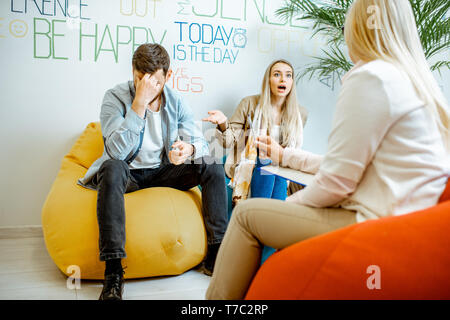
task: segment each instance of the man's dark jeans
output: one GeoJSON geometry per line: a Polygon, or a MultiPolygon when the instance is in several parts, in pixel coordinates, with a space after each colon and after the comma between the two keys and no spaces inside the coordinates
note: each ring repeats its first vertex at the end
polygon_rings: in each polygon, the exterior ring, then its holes
{"type": "Polygon", "coordinates": [[[103,163],[95,177],[98,191],[97,206],[97,215],[99,227],[99,244],[101,261],[126,257],[125,249],[125,217],[124,194],[146,188],[155,187],[169,187],[185,191],[200,184],[202,191],[202,211],[207,233],[208,244],[220,243],[223,239],[228,222],[227,207],[227,199],[224,170],[222,164],[215,163],[213,159],[209,157],[194,160],[194,163],[187,163],[179,165],[167,164],[155,169],[130,169],[125,161],[109,159],[103,163]]]}

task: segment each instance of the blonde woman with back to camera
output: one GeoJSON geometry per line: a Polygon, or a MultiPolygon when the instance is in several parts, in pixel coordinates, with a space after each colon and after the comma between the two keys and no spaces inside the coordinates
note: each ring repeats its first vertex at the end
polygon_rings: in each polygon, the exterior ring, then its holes
{"type": "Polygon", "coordinates": [[[235,209],[218,254],[212,279],[206,294],[207,299],[243,299],[259,265],[259,259],[263,245],[281,249],[300,241],[352,224],[393,215],[402,215],[435,205],[444,189],[448,178],[449,128],[449,114],[448,105],[429,68],[419,39],[413,13],[408,0],[355,0],[347,15],[344,32],[350,56],[355,66],[343,79],[336,107],[326,155],[322,158],[301,150],[282,148],[268,138],[260,139],[259,148],[268,154],[272,159],[281,158],[281,165],[301,170],[315,162],[317,170],[314,180],[304,189],[288,197],[286,202],[268,199],[250,200],[238,205],[235,209]],[[375,5],[379,14],[376,25],[367,22],[372,18],[367,9],[375,5]]]}

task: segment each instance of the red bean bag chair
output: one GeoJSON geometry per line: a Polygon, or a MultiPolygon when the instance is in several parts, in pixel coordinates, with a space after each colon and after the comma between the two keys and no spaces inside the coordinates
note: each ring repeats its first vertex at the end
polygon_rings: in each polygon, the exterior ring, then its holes
{"type": "Polygon", "coordinates": [[[258,299],[269,300],[284,299],[288,300],[299,299],[450,299],[450,184],[449,182],[437,205],[427,209],[404,215],[383,218],[353,225],[294,244],[272,255],[259,269],[250,286],[245,298],[249,300],[258,299]]]}

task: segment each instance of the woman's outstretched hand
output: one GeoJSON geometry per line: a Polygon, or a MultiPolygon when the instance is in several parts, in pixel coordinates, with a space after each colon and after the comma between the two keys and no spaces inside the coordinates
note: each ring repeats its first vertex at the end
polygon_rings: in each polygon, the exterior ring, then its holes
{"type": "Polygon", "coordinates": [[[226,125],[227,117],[219,110],[211,110],[213,111],[208,111],[208,115],[210,115],[206,118],[203,118],[202,121],[205,121],[210,122],[219,126],[219,128],[222,132],[226,130],[226,125]]]}
{"type": "Polygon", "coordinates": [[[280,164],[282,161],[283,154],[284,148],[272,138],[269,136],[258,136],[256,139],[255,143],[260,152],[260,156],[262,159],[265,155],[266,156],[272,160],[274,164],[280,164]]]}

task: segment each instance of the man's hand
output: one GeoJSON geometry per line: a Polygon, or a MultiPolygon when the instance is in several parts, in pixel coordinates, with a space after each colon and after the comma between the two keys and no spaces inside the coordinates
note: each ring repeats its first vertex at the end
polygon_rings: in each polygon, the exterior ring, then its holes
{"type": "Polygon", "coordinates": [[[226,124],[227,118],[221,111],[217,110],[213,110],[208,112],[209,116],[207,118],[203,118],[202,121],[205,121],[210,122],[219,126],[219,128],[222,132],[226,130],[226,124]]]}
{"type": "Polygon", "coordinates": [[[278,164],[282,162],[283,153],[284,149],[274,140],[269,136],[259,136],[258,138],[257,136],[255,143],[260,152],[260,156],[261,158],[265,158],[265,156],[269,157],[273,162],[273,163],[278,164]]]}
{"type": "Polygon", "coordinates": [[[156,78],[155,75],[150,76],[147,72],[140,81],[137,77],[136,80],[136,95],[132,105],[133,110],[142,118],[144,118],[146,109],[148,104],[153,101],[157,94],[161,91],[162,85],[156,78]]]}
{"type": "Polygon", "coordinates": [[[183,163],[194,153],[194,149],[193,145],[190,144],[182,141],[177,141],[172,145],[171,149],[172,149],[169,153],[169,159],[171,163],[175,165],[179,165],[183,163]]]}

